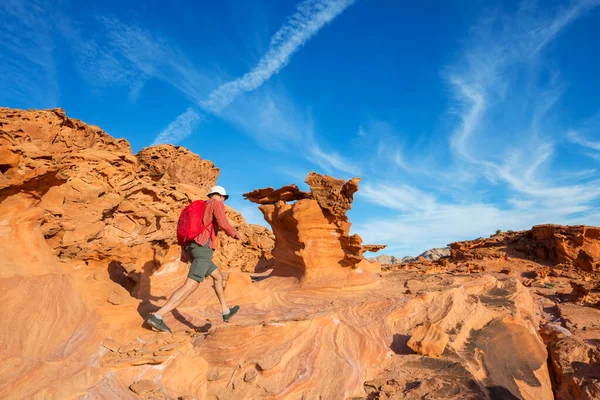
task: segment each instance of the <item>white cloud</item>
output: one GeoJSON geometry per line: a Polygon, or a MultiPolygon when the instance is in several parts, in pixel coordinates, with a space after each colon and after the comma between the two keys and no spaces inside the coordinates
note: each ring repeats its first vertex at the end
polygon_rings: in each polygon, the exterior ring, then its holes
{"type": "Polygon", "coordinates": [[[220,117],[253,137],[264,147],[284,151],[292,144],[300,144],[306,135],[312,134],[313,126],[309,117],[300,112],[299,107],[293,102],[288,94],[282,88],[274,87],[247,94],[243,100],[232,104],[221,112],[220,117]]]}
{"type": "Polygon", "coordinates": [[[600,153],[595,153],[587,152],[583,154],[587,155],[586,156],[597,161],[600,161],[600,153]]]}
{"type": "Polygon", "coordinates": [[[549,203],[560,203],[567,192],[576,198],[569,201],[584,203],[598,196],[598,182],[581,185],[555,186],[550,179],[543,179],[543,168],[548,169],[554,155],[554,140],[550,133],[545,134],[540,122],[548,117],[548,113],[559,101],[562,89],[557,80],[557,74],[552,74],[547,87],[532,93],[523,93],[522,82],[517,82],[509,72],[518,66],[533,63],[543,48],[554,39],[570,24],[600,3],[596,1],[581,1],[572,4],[569,8],[560,8],[553,17],[538,17],[542,10],[524,4],[513,17],[504,15],[488,19],[473,30],[476,34],[475,42],[463,58],[467,61],[465,65],[450,68],[447,74],[450,83],[455,90],[455,109],[461,121],[450,140],[453,153],[465,162],[479,167],[483,176],[493,183],[499,180],[504,182],[523,195],[535,197],[549,203]],[[525,110],[534,110],[528,117],[523,117],[510,107],[519,107],[525,110]],[[516,127],[523,127],[517,131],[506,131],[516,127]],[[507,118],[511,124],[504,123],[507,118]]]}
{"type": "Polygon", "coordinates": [[[336,152],[332,151],[325,151],[313,140],[308,148],[309,152],[308,159],[323,168],[327,173],[331,173],[332,168],[338,171],[344,172],[351,175],[356,176],[361,174],[361,168],[357,165],[350,162],[336,152]]]}
{"type": "MultiPolygon", "coordinates": [[[[449,138],[449,158],[442,157],[446,162],[428,164],[428,181],[416,180],[419,174],[408,167],[412,164],[400,149],[388,144],[377,152],[402,168],[405,175],[400,178],[397,173],[377,179],[366,179],[358,194],[359,198],[386,209],[396,211],[396,216],[389,218],[368,218],[355,224],[354,229],[368,242],[388,244],[387,254],[416,255],[429,248],[444,246],[450,242],[491,235],[496,229],[507,230],[527,229],[539,223],[600,224],[600,217],[596,211],[600,198],[600,181],[595,169],[580,171],[566,171],[554,164],[561,155],[555,148],[564,135],[555,119],[553,110],[559,105],[565,85],[561,84],[558,71],[551,70],[540,60],[544,57],[543,49],[570,25],[600,3],[596,1],[578,1],[553,13],[525,2],[514,15],[490,15],[472,29],[473,38],[458,64],[446,69],[443,74],[454,91],[450,112],[457,116],[457,124],[449,138]],[[481,180],[482,193],[478,199],[474,187],[481,180]],[[446,190],[448,186],[454,186],[449,197],[446,190]]],[[[569,132],[567,139],[585,147],[591,157],[600,149],[600,143],[590,139],[590,129],[569,132]]],[[[428,153],[422,149],[417,154],[428,153]]]]}
{"type": "Polygon", "coordinates": [[[295,13],[289,17],[271,39],[268,51],[262,57],[255,68],[239,78],[222,85],[211,93],[206,101],[200,103],[209,110],[215,113],[219,113],[240,95],[245,92],[253,91],[259,87],[273,75],[287,65],[292,55],[296,52],[323,27],[350,6],[356,0],[306,0],[299,4],[295,13]]]}
{"type": "Polygon", "coordinates": [[[78,62],[78,70],[89,83],[101,88],[113,85],[130,87],[130,99],[135,100],[148,80],[152,78],[171,84],[195,103],[199,103],[213,85],[215,76],[194,65],[178,47],[169,43],[160,36],[133,24],[126,24],[116,19],[101,16],[92,21],[86,21],[86,32],[92,31],[92,36],[86,36],[76,23],[66,20],[61,22],[59,29],[62,34],[71,45],[78,62]]]}
{"type": "MultiPolygon", "coordinates": [[[[265,89],[257,93],[257,89],[288,64],[292,56],[325,26],[352,4],[356,0],[305,0],[299,4],[294,12],[271,38],[269,48],[253,69],[241,77],[223,84],[213,90],[215,82],[222,81],[222,71],[210,71],[199,68],[178,48],[158,33],[150,32],[134,24],[122,22],[112,17],[98,17],[83,29],[79,29],[77,24],[67,20],[60,22],[60,32],[71,44],[78,60],[78,69],[86,79],[100,89],[113,85],[127,86],[130,91],[129,97],[133,102],[137,99],[148,79],[157,79],[170,84],[184,94],[193,102],[209,113],[215,114],[252,136],[266,148],[287,151],[291,146],[307,159],[321,166],[345,170],[357,170],[340,155],[326,153],[312,130],[311,122],[280,88],[265,89]],[[311,131],[311,142],[304,141],[307,126],[311,131]],[[244,93],[243,101],[233,101],[244,93]]],[[[193,115],[187,110],[176,119],[173,124],[155,138],[152,142],[180,141],[191,134],[193,130],[204,118],[189,118],[193,115]]]]}
{"type": "Polygon", "coordinates": [[[169,143],[174,144],[179,142],[192,134],[194,130],[204,118],[203,116],[199,114],[191,108],[188,108],[185,112],[180,115],[163,130],[155,139],[152,145],[155,145],[169,143]]]}
{"type": "Polygon", "coordinates": [[[600,152],[600,141],[592,141],[581,135],[578,132],[574,131],[569,131],[567,134],[567,138],[572,142],[577,144],[588,148],[600,152]]]}
{"type": "Polygon", "coordinates": [[[357,164],[350,161],[338,152],[329,150],[317,136],[313,121],[309,114],[303,112],[300,108],[291,98],[286,91],[274,85],[275,87],[254,92],[246,95],[243,101],[233,103],[223,110],[220,117],[251,135],[265,147],[271,149],[287,152],[292,152],[317,165],[328,173],[336,171],[352,175],[360,174],[362,170],[357,164]]]}
{"type": "Polygon", "coordinates": [[[353,230],[360,234],[366,243],[381,243],[390,245],[386,249],[386,253],[398,256],[410,255],[414,256],[428,249],[435,247],[443,247],[454,241],[473,239],[479,237],[486,237],[494,233],[498,229],[505,230],[519,230],[530,229],[533,225],[550,222],[562,224],[600,224],[600,215],[570,216],[571,209],[557,210],[537,207],[534,203],[532,207],[503,209],[489,204],[474,204],[452,205],[437,204],[435,208],[426,213],[417,212],[391,218],[372,218],[354,225],[353,230]]]}
{"type": "Polygon", "coordinates": [[[375,184],[367,183],[361,187],[359,195],[364,197],[371,202],[392,209],[404,212],[421,212],[426,214],[434,211],[437,207],[435,199],[433,196],[408,185],[394,186],[378,183],[375,184]]]}

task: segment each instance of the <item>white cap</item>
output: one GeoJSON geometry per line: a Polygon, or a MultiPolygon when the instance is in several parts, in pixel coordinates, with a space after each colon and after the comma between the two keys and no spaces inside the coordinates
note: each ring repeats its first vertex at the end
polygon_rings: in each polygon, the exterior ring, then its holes
{"type": "Polygon", "coordinates": [[[228,196],[224,187],[220,186],[213,186],[210,191],[208,195],[209,196],[216,193],[221,195],[226,198],[227,200],[229,196],[228,196]]]}

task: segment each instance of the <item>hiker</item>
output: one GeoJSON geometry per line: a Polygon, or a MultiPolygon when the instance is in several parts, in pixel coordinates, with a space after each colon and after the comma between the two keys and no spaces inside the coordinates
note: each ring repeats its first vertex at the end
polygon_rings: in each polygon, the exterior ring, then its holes
{"type": "MultiPolygon", "coordinates": [[[[227,323],[241,308],[237,305],[229,309],[225,301],[224,290],[225,284],[222,273],[212,260],[218,232],[220,228],[236,240],[240,239],[239,234],[230,224],[226,216],[224,202],[229,197],[222,186],[214,186],[208,195],[209,200],[204,203],[203,201],[198,202],[205,206],[203,213],[201,233],[188,243],[179,238],[180,232],[178,226],[178,239],[182,247],[182,261],[191,261],[190,269],[184,284],[172,294],[166,303],[146,320],[148,325],[160,331],[172,332],[163,320],[164,316],[182,303],[189,295],[195,291],[204,278],[210,276],[213,280],[213,287],[222,308],[222,318],[227,323]]],[[[182,217],[187,210],[183,210],[182,217]]]]}

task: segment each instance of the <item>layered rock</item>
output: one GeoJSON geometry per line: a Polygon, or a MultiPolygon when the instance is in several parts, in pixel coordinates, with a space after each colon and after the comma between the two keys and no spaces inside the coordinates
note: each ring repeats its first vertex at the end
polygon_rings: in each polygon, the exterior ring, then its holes
{"type": "MultiPolygon", "coordinates": [[[[220,172],[213,164],[183,148],[165,145],[144,149],[134,156],[126,139],[114,139],[97,127],[67,117],[63,110],[29,111],[0,108],[0,238],[0,277],[2,313],[11,316],[0,328],[0,357],[9,362],[0,371],[0,398],[70,398],[76,393],[89,392],[92,398],[136,398],[129,388],[131,375],[144,375],[162,383],[162,390],[173,398],[184,395],[196,396],[203,393],[204,381],[195,382],[184,374],[178,377],[182,368],[195,367],[206,362],[195,356],[188,336],[186,345],[165,349],[159,346],[150,351],[150,357],[130,357],[117,365],[99,363],[105,350],[100,344],[110,336],[122,342],[150,343],[156,336],[140,327],[147,312],[156,308],[152,301],[164,299],[174,287],[181,284],[187,266],[179,261],[179,250],[175,243],[175,227],[180,210],[192,200],[205,197],[220,172]],[[160,371],[142,372],[147,365],[167,362],[160,371]],[[160,279],[179,270],[178,283],[160,279]],[[114,369],[122,371],[109,378],[103,377],[114,369]],[[152,294],[164,288],[160,297],[152,294]]],[[[214,261],[226,271],[254,270],[255,266],[267,264],[274,238],[266,228],[247,225],[240,214],[227,207],[227,214],[241,234],[242,241],[220,241],[214,261]]]]}
{"type": "Polygon", "coordinates": [[[569,227],[557,225],[540,225],[532,228],[531,233],[534,239],[546,252],[538,251],[538,254],[549,259],[557,264],[568,264],[573,265],[584,271],[593,272],[600,269],[600,228],[587,226],[573,226],[569,227]]]}
{"type": "Polygon", "coordinates": [[[600,397],[600,350],[573,335],[568,329],[556,324],[546,324],[540,330],[541,335],[548,347],[549,355],[549,363],[552,370],[555,383],[555,398],[559,400],[592,400],[600,397]]]}
{"type": "Polygon", "coordinates": [[[310,193],[300,191],[294,184],[275,190],[271,188],[257,190],[243,194],[247,200],[260,204],[259,208],[263,213],[266,221],[271,225],[275,238],[275,246],[273,250],[274,262],[274,270],[276,274],[298,276],[304,283],[318,281],[323,285],[343,285],[348,283],[344,275],[352,279],[368,280],[373,277],[367,272],[377,270],[378,264],[367,261],[362,254],[367,251],[377,251],[386,246],[372,245],[362,245],[362,240],[357,234],[349,235],[351,225],[346,215],[351,206],[354,194],[358,189],[358,177],[346,182],[312,172],[307,177],[306,181],[310,187],[310,193]]]}
{"type": "Polygon", "coordinates": [[[563,267],[574,267],[585,272],[595,272],[600,264],[600,228],[591,226],[582,226],[539,225],[533,227],[530,231],[508,232],[495,235],[488,239],[483,238],[471,241],[450,243],[451,256],[456,259],[471,259],[502,258],[506,256],[517,257],[526,257],[533,260],[550,262],[563,267]]]}
{"type": "Polygon", "coordinates": [[[432,357],[439,357],[444,351],[450,337],[442,330],[432,323],[427,323],[416,328],[412,333],[407,345],[414,351],[419,354],[432,357]]]}
{"type": "Polygon", "coordinates": [[[242,217],[229,208],[227,214],[241,234],[242,241],[221,240],[214,260],[230,273],[226,291],[227,303],[241,305],[241,312],[229,323],[223,323],[218,302],[207,279],[181,306],[164,318],[175,334],[158,334],[142,327],[144,316],[159,307],[187,276],[187,265],[179,261],[179,249],[174,244],[174,226],[179,210],[192,199],[202,198],[219,173],[213,164],[181,148],[169,146],[148,147],[133,157],[126,141],[113,139],[99,129],[66,117],[61,110],[25,111],[0,109],[0,238],[0,310],[6,319],[0,327],[0,398],[240,399],[372,398],[419,399],[553,399],[545,344],[538,333],[539,318],[563,324],[556,331],[567,331],[577,342],[542,332],[550,351],[557,392],[573,398],[595,398],[597,358],[594,348],[600,335],[594,272],[560,269],[579,273],[577,283],[556,274],[557,266],[535,263],[531,236],[503,235],[464,249],[461,257],[406,264],[406,268],[369,274],[379,266],[363,259],[363,251],[379,249],[349,234],[350,224],[346,216],[359,180],[344,182],[312,173],[307,179],[312,191],[303,193],[296,187],[255,191],[253,196],[274,228],[277,245],[274,258],[270,252],[274,236],[265,228],[246,225],[242,217]],[[263,270],[273,264],[271,273],[247,274],[242,269],[263,270]],[[531,278],[531,290],[520,284],[531,278]]]}
{"type": "MultiPolygon", "coordinates": [[[[78,260],[88,263],[108,260],[118,262],[140,271],[147,262],[155,261],[159,266],[163,257],[174,242],[176,223],[180,210],[192,200],[205,198],[211,186],[215,185],[219,171],[210,161],[204,160],[184,148],[164,145],[143,149],[134,157],[126,140],[112,138],[98,128],[67,117],[62,109],[46,111],[24,111],[0,109],[1,132],[0,136],[3,152],[10,154],[9,161],[16,157],[20,162],[6,165],[0,179],[1,197],[17,195],[40,213],[40,229],[51,247],[62,260],[78,260]]],[[[244,237],[242,244],[229,241],[220,244],[216,260],[221,267],[233,266],[253,270],[272,246],[272,236],[261,226],[248,226],[241,215],[229,208],[226,211],[244,237]]]]}
{"type": "Polygon", "coordinates": [[[440,278],[432,276],[428,278],[416,278],[424,289],[423,293],[388,315],[394,335],[392,348],[395,353],[387,362],[385,367],[375,378],[365,383],[365,391],[381,398],[485,399],[490,398],[553,399],[550,381],[546,363],[546,348],[536,332],[537,324],[533,309],[533,302],[527,290],[515,280],[499,281],[488,276],[484,276],[467,280],[463,278],[440,278]],[[414,347],[419,355],[411,354],[414,347]]]}

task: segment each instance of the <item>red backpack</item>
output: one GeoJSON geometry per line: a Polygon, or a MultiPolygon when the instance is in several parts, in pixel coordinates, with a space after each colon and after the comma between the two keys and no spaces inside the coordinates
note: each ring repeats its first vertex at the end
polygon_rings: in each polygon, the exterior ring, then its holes
{"type": "Polygon", "coordinates": [[[178,221],[177,232],[178,245],[185,246],[191,242],[211,224],[204,226],[203,223],[203,218],[206,207],[206,201],[202,200],[196,200],[184,208],[181,213],[178,221]]]}

